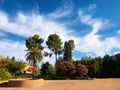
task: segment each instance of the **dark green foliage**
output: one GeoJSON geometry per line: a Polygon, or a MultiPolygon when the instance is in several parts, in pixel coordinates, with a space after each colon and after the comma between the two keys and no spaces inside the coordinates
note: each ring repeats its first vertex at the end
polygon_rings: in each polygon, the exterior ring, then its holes
{"type": "Polygon", "coordinates": [[[72,61],[72,51],[75,47],[74,42],[74,40],[69,40],[68,42],[66,41],[64,45],[64,60],[67,61],[72,61]]]}
{"type": "Polygon", "coordinates": [[[80,60],[81,64],[88,65],[89,57],[82,57],[81,62],[80,60]]]}
{"type": "Polygon", "coordinates": [[[70,50],[68,46],[68,42],[66,41],[64,45],[64,60],[67,61],[71,60],[71,55],[70,50]]]}
{"type": "Polygon", "coordinates": [[[113,56],[107,55],[106,54],[103,58],[99,57],[95,58],[87,57],[82,58],[80,62],[83,64],[85,64],[88,68],[89,69],[88,76],[93,77],[105,78],[120,77],[120,54],[117,54],[113,56]]]}
{"type": "Polygon", "coordinates": [[[14,62],[13,60],[9,65],[8,67],[8,71],[13,75],[17,75],[21,73],[24,68],[25,67],[23,62],[19,61],[14,62]]]}
{"type": "Polygon", "coordinates": [[[108,77],[112,74],[113,70],[112,63],[113,65],[113,61],[111,57],[112,56],[106,55],[103,57],[103,60],[101,70],[101,75],[104,77],[108,77]]]}
{"type": "Polygon", "coordinates": [[[12,61],[10,59],[6,58],[4,58],[4,59],[0,61],[0,70],[4,70],[8,71],[8,67],[12,61]]]}
{"type": "Polygon", "coordinates": [[[62,42],[60,38],[57,34],[51,34],[51,36],[50,34],[46,43],[49,49],[53,52],[54,52],[56,60],[57,62],[57,57],[59,53],[59,52],[61,49],[62,42]]]}
{"type": "Polygon", "coordinates": [[[115,73],[114,71],[115,77],[120,77],[120,54],[115,54],[117,55],[113,56],[113,60],[115,61],[115,66],[114,64],[115,68],[115,73]]]}
{"type": "Polygon", "coordinates": [[[88,66],[89,73],[88,71],[88,76],[92,77],[96,77],[99,73],[100,69],[99,63],[97,62],[98,61],[93,58],[90,58],[88,61],[87,68],[88,66]]]}
{"type": "Polygon", "coordinates": [[[12,78],[12,76],[9,72],[4,70],[0,70],[0,81],[4,80],[8,80],[12,78]]]}
{"type": "Polygon", "coordinates": [[[33,48],[37,48],[41,50],[43,50],[43,48],[41,44],[41,42],[42,44],[44,40],[43,39],[38,36],[40,35],[35,35],[32,37],[28,37],[30,38],[26,39],[26,43],[25,44],[28,49],[29,50],[33,48]]]}
{"type": "Polygon", "coordinates": [[[50,76],[55,75],[55,68],[48,62],[44,63],[43,63],[41,67],[41,70],[42,76],[50,76]]]}
{"type": "Polygon", "coordinates": [[[27,49],[26,60],[30,62],[29,63],[36,67],[37,67],[37,62],[40,62],[42,59],[42,52],[43,48],[41,44],[43,43],[43,39],[38,36],[40,35],[35,35],[32,37],[30,37],[27,39],[25,44],[28,50],[27,49]]]}
{"type": "MultiPolygon", "coordinates": [[[[95,58],[89,57],[83,57],[80,62],[82,64],[86,65],[88,69],[88,76],[93,77],[97,77],[100,71],[100,66],[98,62],[95,58]]],[[[78,61],[77,60],[77,62],[78,62],[78,61]]]]}
{"type": "Polygon", "coordinates": [[[106,78],[115,77],[120,77],[120,63],[119,54],[118,54],[114,56],[105,55],[103,58],[103,61],[101,67],[101,72],[100,76],[103,77],[108,77],[106,78]]]}
{"type": "Polygon", "coordinates": [[[17,75],[21,73],[22,71],[23,68],[24,70],[24,63],[20,61],[15,60],[15,61],[12,60],[8,58],[4,58],[4,59],[0,61],[0,70],[4,70],[9,72],[13,75],[17,75]]]}
{"type": "Polygon", "coordinates": [[[11,57],[13,58],[10,60],[15,61],[15,57],[11,57]]]}

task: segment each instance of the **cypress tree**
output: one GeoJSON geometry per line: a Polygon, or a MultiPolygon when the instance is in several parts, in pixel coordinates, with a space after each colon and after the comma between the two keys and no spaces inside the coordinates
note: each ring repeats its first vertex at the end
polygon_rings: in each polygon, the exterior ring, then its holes
{"type": "Polygon", "coordinates": [[[66,41],[64,45],[64,60],[67,61],[72,61],[72,50],[74,49],[75,45],[74,44],[74,40],[69,40],[68,42],[66,41]]]}

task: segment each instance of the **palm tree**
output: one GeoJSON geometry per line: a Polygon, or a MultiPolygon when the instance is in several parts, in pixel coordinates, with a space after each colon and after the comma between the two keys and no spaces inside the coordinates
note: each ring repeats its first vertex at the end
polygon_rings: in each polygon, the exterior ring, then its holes
{"type": "Polygon", "coordinates": [[[37,49],[39,48],[33,48],[35,49],[27,50],[28,52],[25,56],[27,61],[29,61],[29,62],[32,66],[37,67],[37,61],[40,62],[41,62],[43,57],[42,54],[41,50],[37,49]]]}
{"type": "Polygon", "coordinates": [[[33,37],[29,37],[26,41],[25,46],[26,44],[27,50],[26,49],[27,53],[25,56],[27,61],[29,61],[29,62],[32,66],[37,67],[37,62],[43,61],[42,60],[42,56],[43,58],[42,53],[43,48],[41,44],[42,44],[43,40],[43,39],[38,36],[40,35],[34,35],[33,37]]]}

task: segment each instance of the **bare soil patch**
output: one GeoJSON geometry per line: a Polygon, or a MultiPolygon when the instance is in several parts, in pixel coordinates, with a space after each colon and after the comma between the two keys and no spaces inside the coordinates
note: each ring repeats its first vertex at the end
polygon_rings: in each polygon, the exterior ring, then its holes
{"type": "Polygon", "coordinates": [[[46,80],[44,81],[44,85],[40,87],[28,88],[12,88],[14,87],[10,88],[6,87],[7,88],[0,88],[0,90],[120,90],[120,78],[111,79],[113,78],[109,79],[102,79],[86,80],[46,80]]]}

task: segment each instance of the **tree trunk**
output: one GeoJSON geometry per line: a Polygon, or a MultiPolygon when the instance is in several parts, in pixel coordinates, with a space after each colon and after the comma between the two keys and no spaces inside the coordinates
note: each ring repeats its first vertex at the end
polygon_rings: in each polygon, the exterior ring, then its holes
{"type": "Polygon", "coordinates": [[[55,53],[55,58],[57,62],[57,53],[55,53]]]}
{"type": "Polygon", "coordinates": [[[33,62],[33,68],[32,73],[34,78],[35,74],[34,68],[36,68],[38,66],[36,65],[37,61],[35,59],[33,62]]]}

